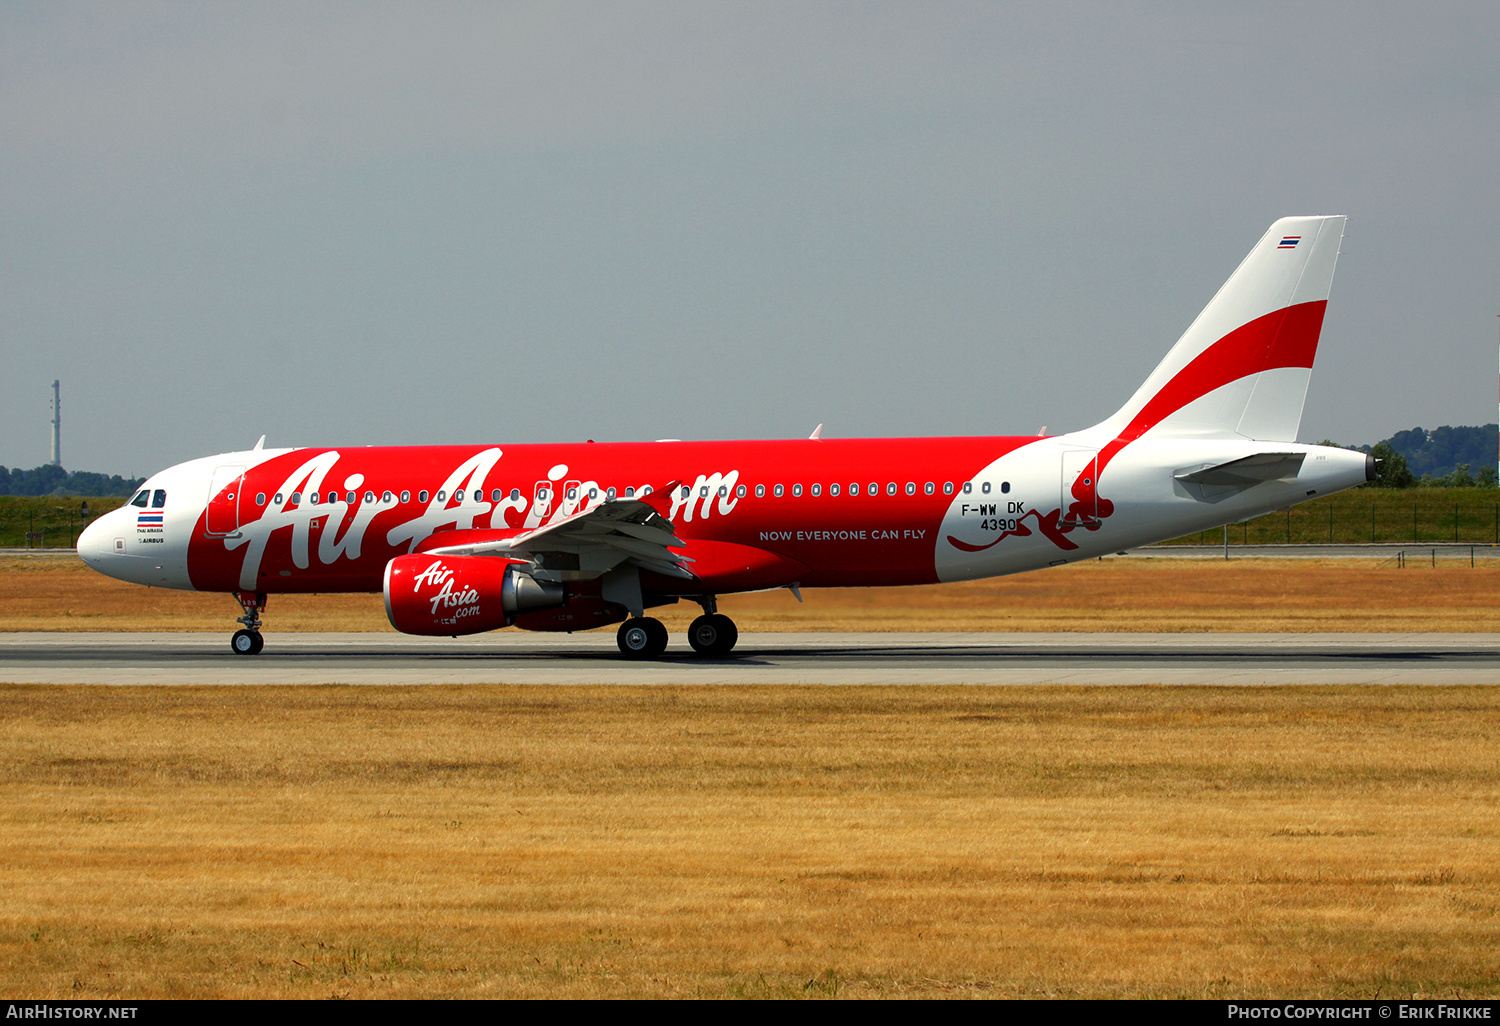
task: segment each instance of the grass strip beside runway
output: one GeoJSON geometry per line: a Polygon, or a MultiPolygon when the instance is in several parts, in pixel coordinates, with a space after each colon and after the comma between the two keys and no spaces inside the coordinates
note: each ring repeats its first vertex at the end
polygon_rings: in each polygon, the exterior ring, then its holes
{"type": "Polygon", "coordinates": [[[241,996],[1155,996],[1494,997],[1500,994],[1500,690],[1489,688],[1202,688],[390,687],[121,688],[1,686],[0,990],[30,998],[241,996]]]}

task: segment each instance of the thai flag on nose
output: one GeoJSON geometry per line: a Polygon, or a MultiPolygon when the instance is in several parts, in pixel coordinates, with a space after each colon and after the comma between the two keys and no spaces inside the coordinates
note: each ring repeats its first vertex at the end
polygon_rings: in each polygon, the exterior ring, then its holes
{"type": "Polygon", "coordinates": [[[160,512],[154,512],[150,513],[143,513],[138,515],[137,526],[161,526],[164,522],[164,514],[160,512]]]}
{"type": "Polygon", "coordinates": [[[1301,239],[1301,236],[1286,236],[1281,239],[1278,249],[1294,249],[1301,239]]]}

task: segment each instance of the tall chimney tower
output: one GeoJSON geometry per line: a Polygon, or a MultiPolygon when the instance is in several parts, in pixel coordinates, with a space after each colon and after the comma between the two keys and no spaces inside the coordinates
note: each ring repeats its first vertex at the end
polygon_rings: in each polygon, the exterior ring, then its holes
{"type": "Polygon", "coordinates": [[[52,382],[53,394],[52,407],[53,411],[52,426],[51,465],[61,467],[60,448],[60,384],[58,380],[52,382]]]}

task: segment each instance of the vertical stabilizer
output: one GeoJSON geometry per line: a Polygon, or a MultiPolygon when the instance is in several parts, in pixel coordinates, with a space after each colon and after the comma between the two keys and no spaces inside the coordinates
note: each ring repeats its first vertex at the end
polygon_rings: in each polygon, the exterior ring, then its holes
{"type": "Polygon", "coordinates": [[[1178,437],[1239,437],[1269,441],[1295,441],[1346,219],[1342,216],[1284,218],[1276,221],[1132,398],[1098,428],[1126,443],[1148,433],[1178,437]]]}

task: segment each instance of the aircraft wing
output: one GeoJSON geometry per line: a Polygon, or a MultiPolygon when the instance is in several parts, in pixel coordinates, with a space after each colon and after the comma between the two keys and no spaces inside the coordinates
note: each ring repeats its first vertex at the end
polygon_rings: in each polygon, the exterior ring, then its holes
{"type": "Polygon", "coordinates": [[[642,498],[620,498],[605,501],[508,538],[447,545],[426,546],[423,551],[453,555],[508,555],[531,559],[541,570],[556,570],[585,578],[599,575],[629,561],[641,569],[688,580],[694,576],[685,566],[693,560],[670,549],[685,545],[651,499],[661,502],[670,492],[671,485],[642,498]]]}

